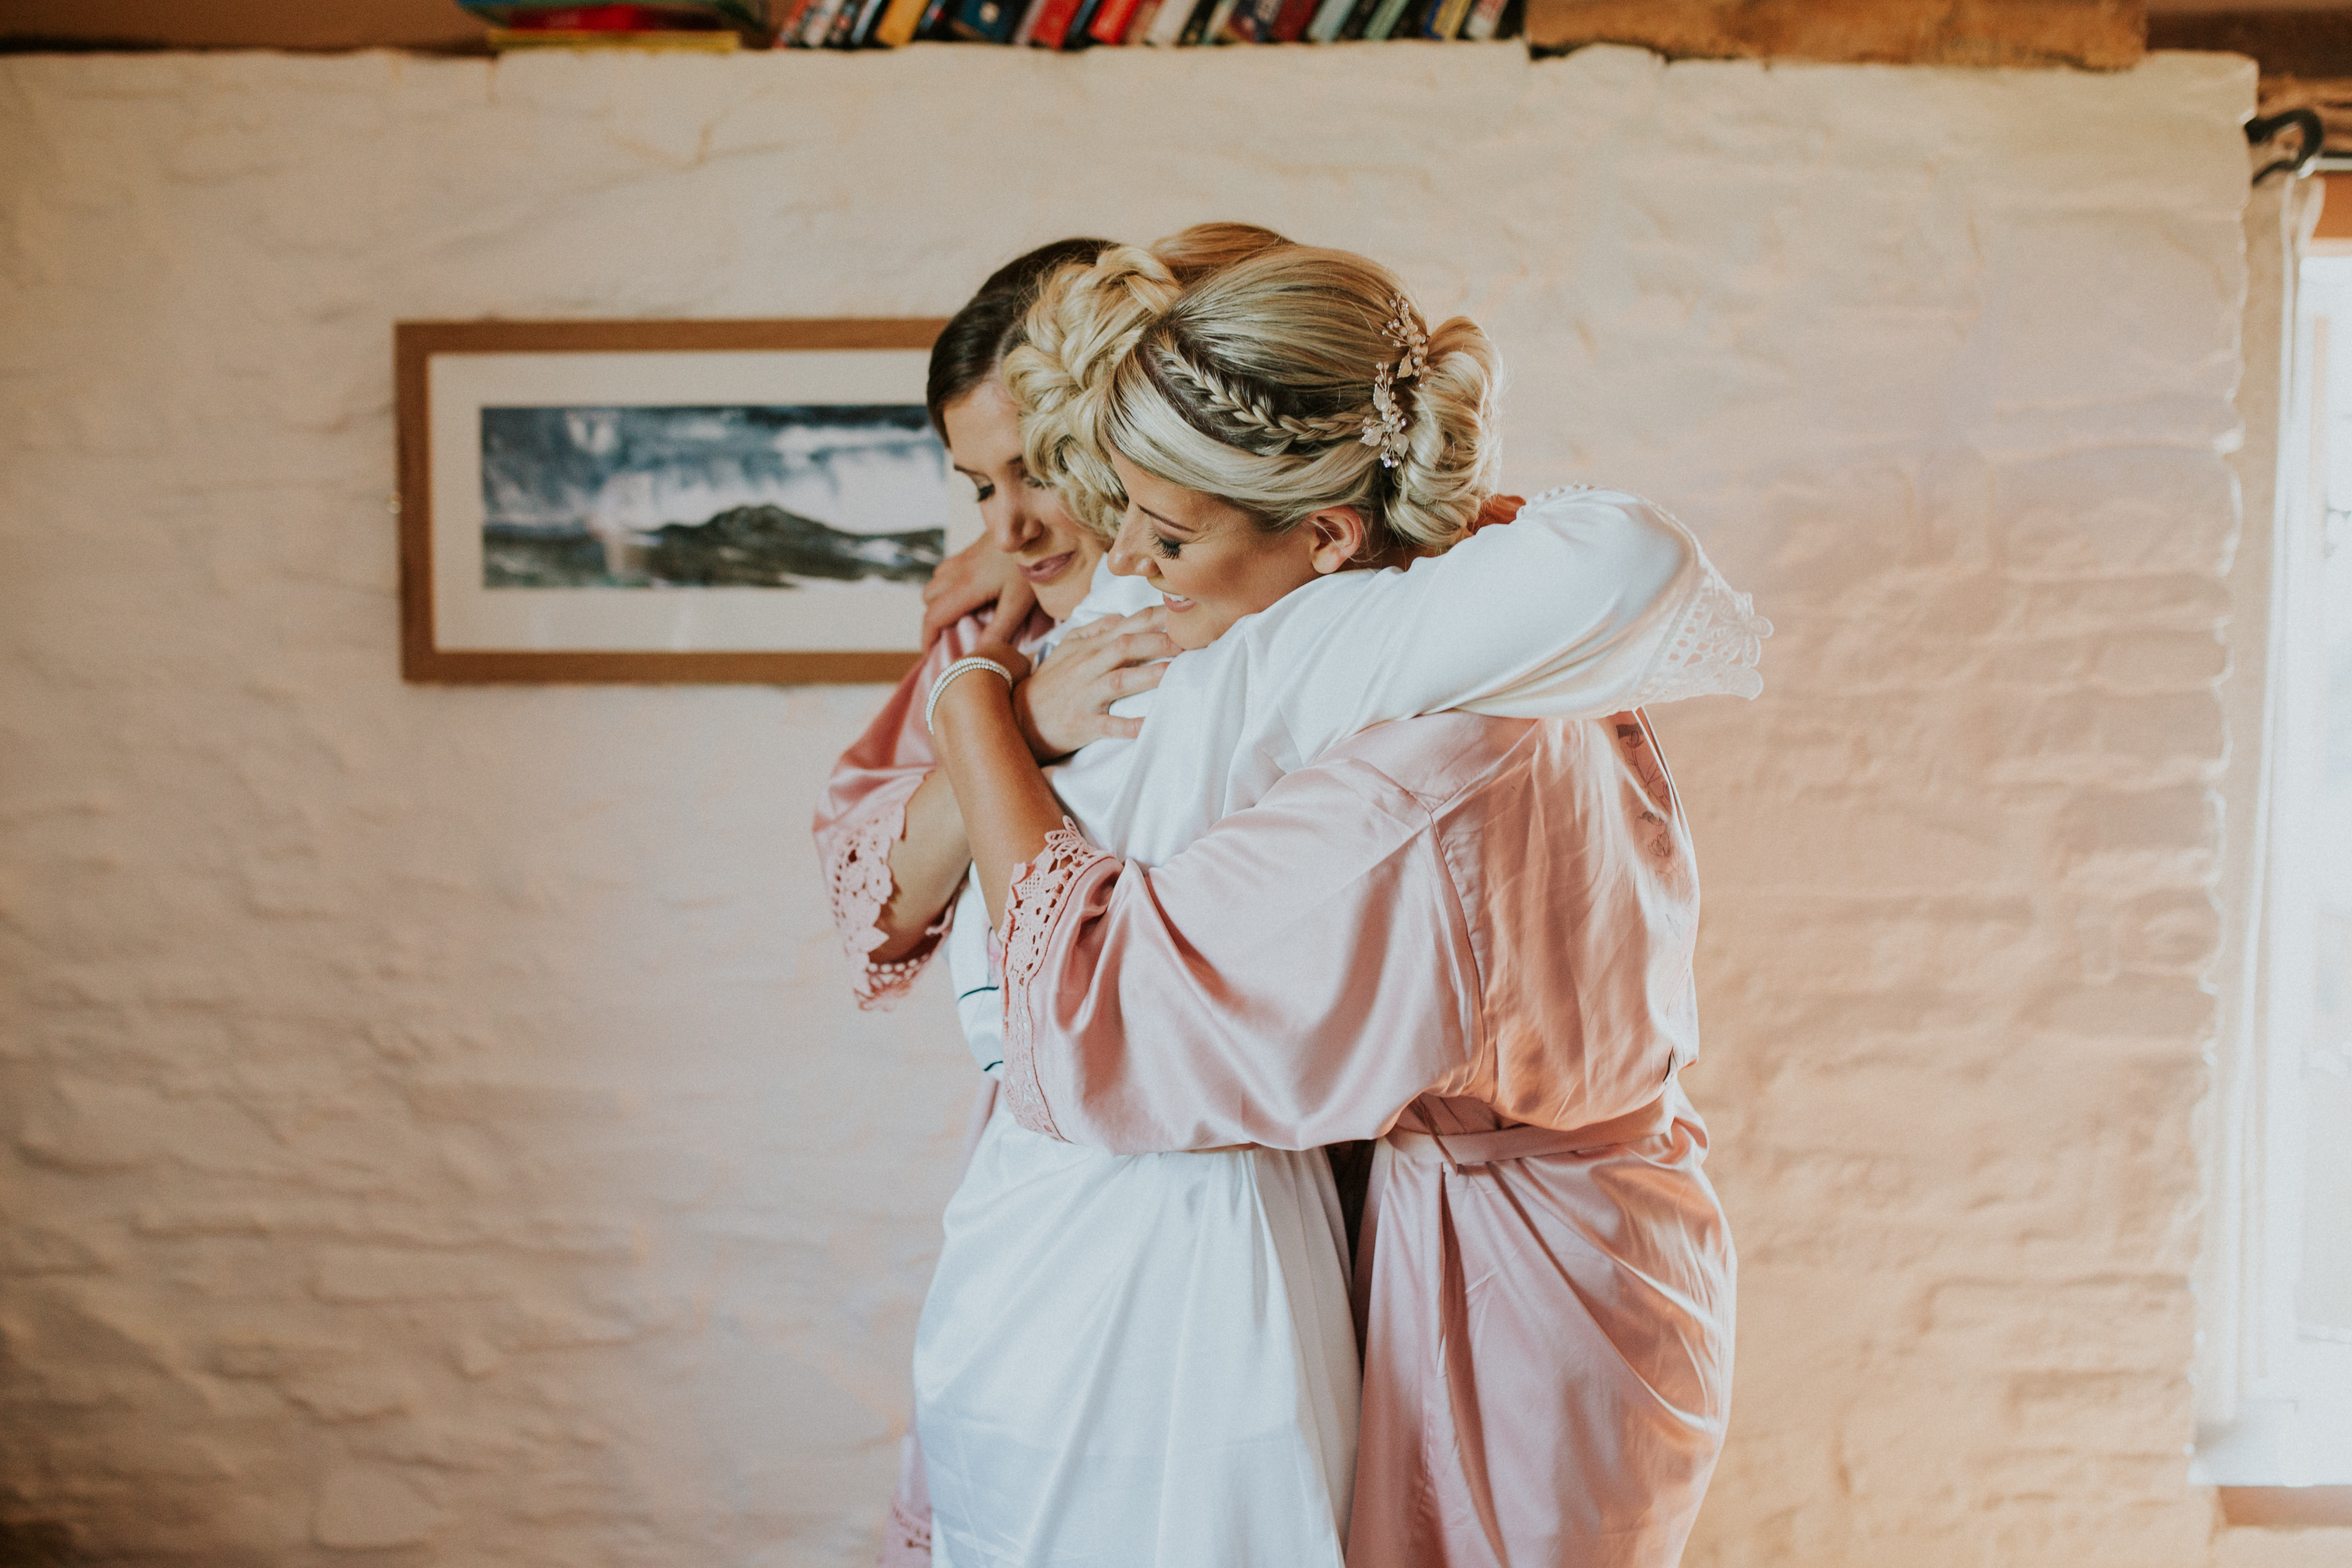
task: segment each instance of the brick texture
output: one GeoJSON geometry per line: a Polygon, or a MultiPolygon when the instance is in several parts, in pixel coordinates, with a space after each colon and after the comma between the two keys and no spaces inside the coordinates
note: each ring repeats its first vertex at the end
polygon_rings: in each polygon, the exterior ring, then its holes
{"type": "Polygon", "coordinates": [[[2206,1089],[2225,622],[2251,65],[2173,55],[2109,76],[1683,63],[1604,47],[1552,61],[1462,48],[1087,55],[919,48],[886,58],[9,58],[0,69],[0,1542],[95,1563],[811,1568],[867,1560],[905,1415],[904,1372],[970,1073],[937,984],[892,1016],[853,1010],[803,827],[824,772],[877,699],[864,689],[414,689],[396,679],[390,323],[404,317],[943,314],[997,261],[1058,233],[1153,235],[1212,216],[1257,220],[1391,261],[1434,310],[1478,313],[1514,364],[1512,485],[1602,480],[1653,493],[1689,520],[1778,623],[1766,698],[1660,715],[1706,866],[1706,1058],[1691,1074],[1745,1258],[1735,1431],[1692,1563],[2109,1568],[2305,1563],[2314,1539],[2217,1533],[2212,1497],[2185,1483],[2198,1191],[2190,1119],[2206,1089]]]}

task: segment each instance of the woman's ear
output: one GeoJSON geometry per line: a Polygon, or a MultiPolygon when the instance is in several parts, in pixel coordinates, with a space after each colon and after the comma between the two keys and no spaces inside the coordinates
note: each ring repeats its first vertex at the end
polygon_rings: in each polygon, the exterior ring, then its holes
{"type": "Polygon", "coordinates": [[[1336,573],[1364,555],[1370,533],[1360,514],[1352,506],[1324,509],[1310,514],[1302,524],[1312,541],[1310,561],[1317,574],[1336,573]]]}

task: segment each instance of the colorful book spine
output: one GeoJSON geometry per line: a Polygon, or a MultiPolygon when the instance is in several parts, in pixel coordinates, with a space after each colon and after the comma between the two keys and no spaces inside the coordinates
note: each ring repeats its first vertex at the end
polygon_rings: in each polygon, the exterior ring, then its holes
{"type": "Polygon", "coordinates": [[[1151,47],[1175,47],[1181,41],[1192,18],[1208,0],[1161,0],[1161,6],[1144,41],[1151,47]]]}
{"type": "Polygon", "coordinates": [[[1380,41],[1388,38],[1404,12],[1409,0],[1380,0],[1364,26],[1361,36],[1365,41],[1380,41]]]}
{"type": "Polygon", "coordinates": [[[1070,18],[1075,16],[1078,0],[1033,0],[1030,10],[1016,31],[1013,41],[1017,46],[1058,47],[1070,18]]]}
{"type": "Polygon", "coordinates": [[[1438,0],[1431,6],[1423,36],[1441,41],[1451,41],[1457,36],[1469,11],[1473,0],[1438,0]]]}
{"type": "Polygon", "coordinates": [[[1222,16],[1214,17],[1206,41],[1213,44],[1235,43],[1251,43],[1261,41],[1258,30],[1258,12],[1261,3],[1271,8],[1278,5],[1280,0],[1235,0],[1235,5],[1222,8],[1222,16]]]}
{"type": "Polygon", "coordinates": [[[1226,17],[1221,29],[1213,35],[1213,39],[1244,44],[1266,42],[1269,29],[1282,0],[1238,0],[1226,17]]]}
{"type": "Polygon", "coordinates": [[[1307,27],[1306,36],[1310,42],[1328,43],[1337,41],[1353,5],[1353,0],[1322,0],[1307,27]]]}
{"type": "Polygon", "coordinates": [[[1025,13],[1019,0],[957,0],[950,25],[957,37],[994,44],[1006,44],[1023,22],[1025,13]]]}
{"type": "Polygon", "coordinates": [[[1284,0],[1272,27],[1271,37],[1275,43],[1292,43],[1299,40],[1318,8],[1318,0],[1284,0]]]}
{"type": "Polygon", "coordinates": [[[816,4],[809,7],[809,16],[800,24],[800,47],[803,49],[823,49],[833,36],[833,24],[842,18],[842,7],[856,4],[856,0],[816,0],[816,4]]]}
{"type": "Polygon", "coordinates": [[[822,46],[830,35],[832,26],[845,0],[816,0],[804,16],[793,42],[800,47],[817,47],[822,46]]]}
{"type": "Polygon", "coordinates": [[[1127,42],[1131,29],[1143,8],[1143,0],[1102,0],[1099,9],[1086,29],[1087,35],[1093,42],[1103,45],[1119,45],[1127,42]]]}
{"type": "Polygon", "coordinates": [[[1024,26],[1027,43],[1048,48],[1060,48],[1079,5],[1079,0],[1039,0],[1034,20],[1024,26]]]}
{"type": "Polygon", "coordinates": [[[1179,43],[1186,46],[1211,45],[1224,42],[1224,27],[1236,4],[1236,0],[1201,0],[1179,43]]]}
{"type": "Polygon", "coordinates": [[[457,0],[463,9],[494,27],[520,31],[546,30],[578,31],[667,32],[716,26],[735,29],[748,40],[764,41],[773,33],[768,0],[637,0],[611,5],[601,0],[457,0]],[[637,13],[637,20],[627,20],[624,13],[637,13]]]}
{"type": "Polygon", "coordinates": [[[888,5],[873,31],[873,42],[879,47],[901,47],[914,40],[930,0],[889,0],[888,5]]]}
{"type": "Polygon", "coordinates": [[[1462,27],[1461,37],[1472,41],[1489,41],[1495,38],[1507,0],[1476,0],[1462,27]]]}

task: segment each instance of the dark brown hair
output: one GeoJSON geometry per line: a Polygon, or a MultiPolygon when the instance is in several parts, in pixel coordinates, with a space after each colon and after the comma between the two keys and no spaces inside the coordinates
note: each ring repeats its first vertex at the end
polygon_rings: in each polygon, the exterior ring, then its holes
{"type": "Polygon", "coordinates": [[[1043,279],[1064,264],[1088,266],[1115,243],[1105,239],[1076,237],[1053,242],[1026,253],[993,272],[944,328],[931,349],[925,399],[931,425],[944,441],[944,408],[994,375],[1006,353],[1019,341],[1024,320],[1043,279]]]}

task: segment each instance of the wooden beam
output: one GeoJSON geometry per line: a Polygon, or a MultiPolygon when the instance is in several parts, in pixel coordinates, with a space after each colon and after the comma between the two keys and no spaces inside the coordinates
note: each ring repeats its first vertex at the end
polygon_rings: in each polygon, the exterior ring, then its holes
{"type": "Polygon", "coordinates": [[[1824,61],[1972,66],[2128,68],[2144,55],[2147,20],[2141,0],[1528,0],[1527,37],[1538,49],[1563,50],[1600,42],[1637,45],[1673,58],[1789,58],[1824,61]]]}
{"type": "Polygon", "coordinates": [[[152,0],[0,0],[0,37],[21,47],[31,41],[61,47],[234,47],[325,50],[373,47],[481,48],[485,28],[451,0],[205,0],[200,4],[157,5],[152,0]]]}
{"type": "Polygon", "coordinates": [[[2315,241],[2337,242],[2352,240],[2352,175],[2328,174],[2324,177],[2324,201],[2313,237],[2315,241]]]}
{"type": "Polygon", "coordinates": [[[2149,48],[2216,51],[2246,55],[2259,61],[2262,76],[2319,79],[2352,77],[2352,12],[2299,10],[2168,12],[2153,13],[2147,21],[2149,48]]]}
{"type": "Polygon", "coordinates": [[[2305,1529],[2352,1526],[2352,1486],[2299,1488],[2220,1488],[2219,1498],[2226,1524],[2235,1528],[2305,1529]]]}

